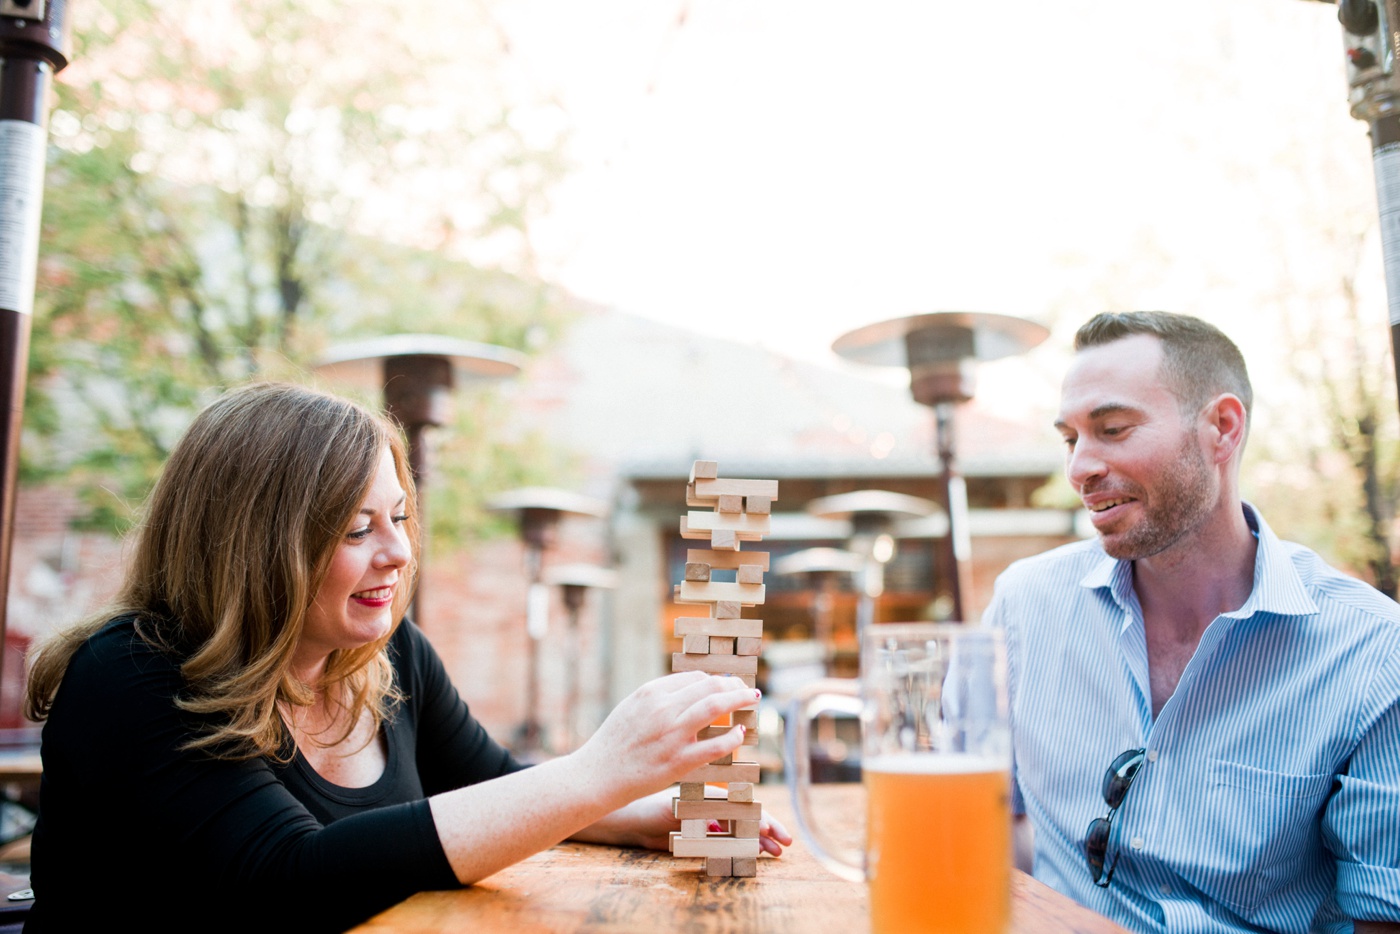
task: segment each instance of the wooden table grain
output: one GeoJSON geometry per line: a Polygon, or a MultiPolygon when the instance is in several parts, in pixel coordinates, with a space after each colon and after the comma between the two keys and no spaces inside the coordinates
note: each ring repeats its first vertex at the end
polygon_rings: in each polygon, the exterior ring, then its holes
{"type": "MultiPolygon", "coordinates": [[[[761,857],[757,879],[710,879],[698,873],[699,860],[676,860],[663,852],[563,843],[502,871],[467,889],[419,893],[354,929],[355,934],[425,934],[451,930],[506,931],[539,934],[650,934],[661,931],[683,934],[756,934],[760,932],[801,932],[805,934],[869,934],[868,900],[865,886],[834,878],[799,842],[777,859],[761,857]]],[[[1011,934],[1126,934],[1122,928],[1020,872],[1013,872],[1011,934]]],[[[815,806],[834,818],[832,832],[854,837],[863,818],[860,785],[818,785],[813,788],[815,806]]],[[[795,826],[788,794],[781,786],[761,785],[756,790],[766,809],[791,829],[795,826]]]]}

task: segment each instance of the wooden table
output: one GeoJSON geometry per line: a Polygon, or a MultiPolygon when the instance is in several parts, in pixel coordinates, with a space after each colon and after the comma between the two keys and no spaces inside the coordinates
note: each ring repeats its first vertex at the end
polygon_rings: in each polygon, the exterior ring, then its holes
{"type": "MultiPolygon", "coordinates": [[[[353,930],[359,934],[426,934],[449,930],[543,932],[550,934],[654,934],[659,931],[687,934],[745,934],[749,932],[800,932],[804,934],[866,934],[869,930],[866,886],[842,881],[825,870],[799,841],[779,859],[761,858],[757,879],[709,879],[698,873],[699,860],[676,860],[663,852],[563,843],[502,871],[467,889],[419,893],[353,930]]],[[[1011,934],[1126,934],[1122,928],[1020,872],[1013,872],[1011,934]]],[[[833,818],[831,832],[856,835],[863,816],[863,795],[859,785],[818,785],[813,788],[814,805],[833,818]]],[[[789,795],[783,786],[762,785],[755,788],[766,809],[791,829],[795,827],[789,795]]]]}

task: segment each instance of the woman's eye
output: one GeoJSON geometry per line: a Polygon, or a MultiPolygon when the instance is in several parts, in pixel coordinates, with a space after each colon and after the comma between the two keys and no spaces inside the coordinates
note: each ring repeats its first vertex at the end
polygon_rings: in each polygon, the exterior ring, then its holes
{"type": "Polygon", "coordinates": [[[396,524],[406,522],[408,518],[409,518],[407,514],[400,514],[392,517],[392,521],[396,524]]]}
{"type": "Polygon", "coordinates": [[[366,527],[354,530],[348,533],[347,537],[352,540],[361,540],[368,537],[371,531],[371,527],[367,526],[366,527]]]}

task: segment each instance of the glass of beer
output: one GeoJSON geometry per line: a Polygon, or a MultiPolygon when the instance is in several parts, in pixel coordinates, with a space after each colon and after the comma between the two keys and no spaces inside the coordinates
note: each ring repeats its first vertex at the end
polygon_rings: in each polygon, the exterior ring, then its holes
{"type": "Polygon", "coordinates": [[[1009,915],[1009,885],[1012,860],[1010,798],[1010,735],[1007,711],[1005,655],[1000,633],[967,624],[908,623],[870,625],[862,642],[860,681],[825,680],[808,685],[793,699],[787,726],[787,774],[801,835],[816,857],[840,877],[868,883],[873,933],[930,932],[981,934],[1006,931],[1009,915]],[[867,800],[864,851],[844,851],[830,844],[810,806],[810,722],[823,712],[861,717],[861,772],[867,800]]]}

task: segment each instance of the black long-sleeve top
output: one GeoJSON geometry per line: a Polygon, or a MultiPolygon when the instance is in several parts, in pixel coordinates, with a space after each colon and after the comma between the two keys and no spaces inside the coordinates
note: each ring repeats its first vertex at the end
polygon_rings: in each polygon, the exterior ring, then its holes
{"type": "Polygon", "coordinates": [[[424,635],[406,620],[393,635],[388,649],[403,700],[383,726],[388,760],[382,778],[366,788],[343,788],[324,781],[299,753],[286,765],[259,758],[233,763],[179,748],[200,729],[200,722],[173,703],[185,685],[178,669],[180,658],[143,641],[130,619],[116,619],[95,634],[72,658],[43,731],[40,811],[32,846],[32,882],[37,896],[25,932],[99,930],[129,918],[141,930],[343,930],[417,891],[457,886],[434,825],[425,796],[499,776],[522,768],[471,716],[424,635]]]}

